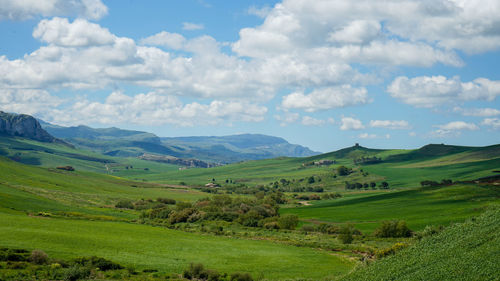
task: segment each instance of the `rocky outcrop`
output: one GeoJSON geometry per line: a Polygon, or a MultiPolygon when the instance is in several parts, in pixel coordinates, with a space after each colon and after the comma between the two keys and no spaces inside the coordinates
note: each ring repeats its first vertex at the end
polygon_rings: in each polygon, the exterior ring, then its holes
{"type": "Polygon", "coordinates": [[[31,139],[43,142],[61,142],[52,136],[43,129],[38,121],[33,117],[28,115],[22,114],[7,113],[0,110],[0,134],[12,136],[17,136],[31,139]]]}

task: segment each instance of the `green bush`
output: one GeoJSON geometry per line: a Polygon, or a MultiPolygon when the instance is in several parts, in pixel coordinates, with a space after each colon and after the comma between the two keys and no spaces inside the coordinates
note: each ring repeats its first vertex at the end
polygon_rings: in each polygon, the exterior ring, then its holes
{"type": "Polygon", "coordinates": [[[384,221],[380,227],[374,231],[374,235],[377,237],[387,238],[390,237],[409,237],[412,235],[412,231],[408,228],[406,222],[404,221],[394,220],[396,221],[384,221]]]}
{"type": "Polygon", "coordinates": [[[338,237],[344,245],[345,244],[351,244],[354,239],[353,237],[354,231],[355,233],[353,226],[349,225],[345,225],[340,229],[339,233],[340,233],[338,237]]]}
{"type": "Polygon", "coordinates": [[[251,277],[251,275],[247,273],[237,273],[239,272],[231,274],[230,280],[233,281],[251,281],[255,280],[251,277]]]}
{"type": "Polygon", "coordinates": [[[220,274],[216,271],[204,268],[203,264],[199,263],[195,264],[191,263],[189,267],[190,268],[185,269],[183,272],[182,276],[187,279],[192,280],[194,279],[199,280],[217,281],[220,280],[220,274]]]}
{"type": "Polygon", "coordinates": [[[80,257],[73,260],[73,264],[75,265],[82,266],[86,266],[92,268],[98,268],[103,271],[122,269],[125,268],[119,264],[113,262],[109,260],[105,259],[101,257],[91,256],[93,257],[80,257]]]}
{"type": "Polygon", "coordinates": [[[175,199],[165,198],[157,198],[157,200],[155,201],[162,203],[171,205],[175,205],[176,204],[176,200],[175,199]]]}
{"type": "Polygon", "coordinates": [[[283,229],[288,229],[293,230],[298,224],[298,216],[293,214],[286,214],[279,217],[278,221],[278,225],[283,229]]]}
{"type": "Polygon", "coordinates": [[[64,271],[63,278],[66,281],[74,281],[82,279],[84,279],[90,276],[90,272],[91,273],[89,268],[78,265],[74,265],[69,268],[68,268],[64,271]]]}
{"type": "Polygon", "coordinates": [[[123,200],[118,201],[115,206],[117,208],[123,208],[130,209],[134,209],[134,205],[131,200],[125,199],[121,199],[123,200]]]}

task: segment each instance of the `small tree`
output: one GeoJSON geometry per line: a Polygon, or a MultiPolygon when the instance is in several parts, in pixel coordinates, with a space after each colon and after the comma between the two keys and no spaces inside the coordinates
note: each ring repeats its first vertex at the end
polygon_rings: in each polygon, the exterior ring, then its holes
{"type": "Polygon", "coordinates": [[[298,224],[298,216],[291,214],[283,214],[278,220],[278,225],[283,229],[291,229],[289,230],[295,229],[295,228],[298,224]]]}
{"type": "Polygon", "coordinates": [[[340,229],[340,233],[338,237],[344,244],[348,244],[352,243],[353,239],[353,233],[354,233],[352,225],[345,225],[340,229]]]}
{"type": "Polygon", "coordinates": [[[342,176],[346,176],[350,174],[351,173],[351,169],[348,168],[342,165],[337,168],[337,171],[338,175],[342,176]]]}
{"type": "Polygon", "coordinates": [[[29,259],[32,263],[39,264],[46,264],[48,261],[48,256],[44,251],[40,250],[33,250],[31,254],[29,259]]]}

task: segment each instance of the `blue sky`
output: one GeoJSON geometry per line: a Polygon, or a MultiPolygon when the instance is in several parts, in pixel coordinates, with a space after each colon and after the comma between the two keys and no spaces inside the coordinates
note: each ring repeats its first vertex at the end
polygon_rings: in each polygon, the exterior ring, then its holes
{"type": "Polygon", "coordinates": [[[222,135],[245,133],[259,133],[283,137],[289,141],[324,152],[350,146],[356,142],[368,147],[385,148],[416,148],[429,143],[441,143],[480,146],[500,143],[500,18],[500,4],[497,0],[469,1],[448,0],[422,1],[405,0],[361,1],[339,0],[231,1],[189,0],[184,1],[80,0],[42,0],[14,1],[0,0],[0,110],[30,114],[56,124],[69,126],[82,124],[98,127],[116,127],[149,131],[161,136],[222,135]]]}

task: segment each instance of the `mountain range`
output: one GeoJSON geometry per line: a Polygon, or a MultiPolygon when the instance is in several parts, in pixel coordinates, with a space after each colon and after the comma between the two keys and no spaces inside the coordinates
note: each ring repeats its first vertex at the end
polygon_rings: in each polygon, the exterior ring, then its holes
{"type": "Polygon", "coordinates": [[[152,133],[114,128],[93,128],[86,126],[65,127],[51,124],[39,119],[41,127],[54,137],[59,138],[80,148],[111,156],[126,157],[140,157],[146,155],[160,155],[181,159],[196,159],[211,163],[225,164],[249,160],[255,160],[272,158],[284,156],[291,157],[304,157],[320,154],[301,145],[291,144],[282,138],[258,134],[244,134],[225,136],[165,137],[161,138],[152,133]]]}

